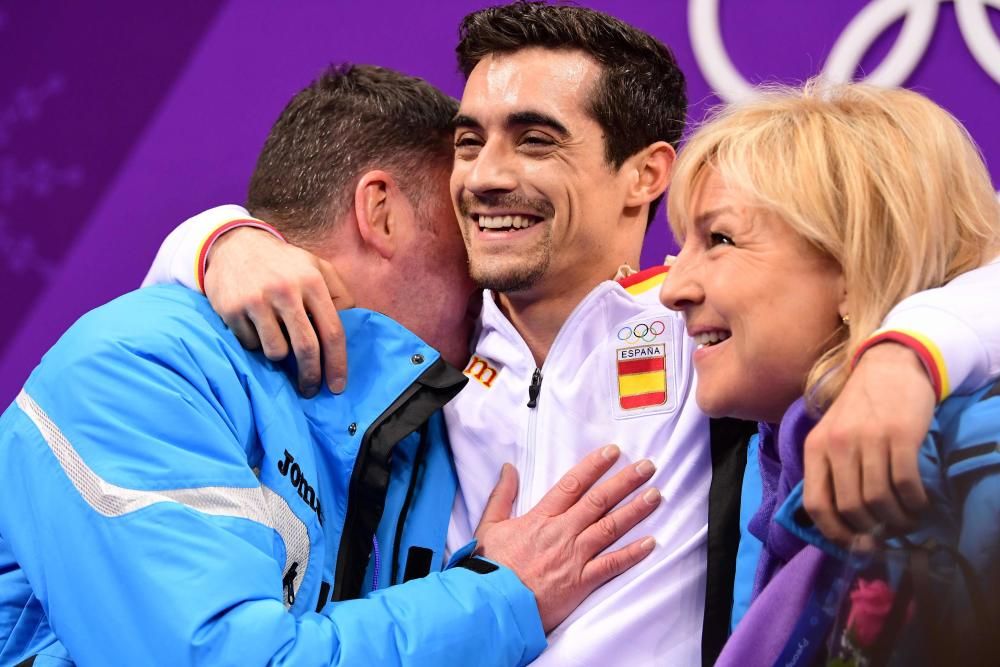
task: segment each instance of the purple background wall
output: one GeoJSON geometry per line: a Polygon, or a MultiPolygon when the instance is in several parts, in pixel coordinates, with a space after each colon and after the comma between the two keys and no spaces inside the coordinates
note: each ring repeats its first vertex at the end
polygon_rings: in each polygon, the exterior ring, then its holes
{"type": "MultiPolygon", "coordinates": [[[[457,25],[463,14],[491,3],[471,0],[424,2],[388,0],[379,3],[194,0],[155,3],[109,0],[99,3],[36,2],[0,4],[0,291],[0,405],[8,403],[44,352],[80,314],[138,285],[163,236],[182,219],[213,204],[242,201],[254,160],[268,129],[287,100],[329,62],[377,63],[421,76],[458,97],[463,86],[452,59],[457,25]]],[[[852,19],[873,2],[862,0],[721,0],[717,16],[729,59],[747,81],[781,80],[795,82],[817,73],[852,19]]],[[[976,0],[940,3],[930,38],[903,84],[923,92],[951,110],[968,127],[985,154],[996,184],[1000,184],[1000,85],[974,58],[956,17],[956,6],[972,6],[987,34],[976,43],[1000,55],[1000,12],[976,0]]],[[[671,46],[688,77],[691,119],[698,119],[718,101],[693,50],[686,0],[583,0],[582,4],[606,11],[650,32],[671,46]]],[[[860,59],[858,75],[876,70],[901,33],[900,20],[876,37],[860,59]]],[[[661,260],[670,243],[663,220],[653,226],[643,255],[646,263],[661,260]]]]}

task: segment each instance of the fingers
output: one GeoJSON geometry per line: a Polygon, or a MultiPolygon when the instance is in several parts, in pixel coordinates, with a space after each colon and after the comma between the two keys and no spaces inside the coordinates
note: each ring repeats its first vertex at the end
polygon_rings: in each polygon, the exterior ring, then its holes
{"type": "Polygon", "coordinates": [[[593,524],[597,523],[627,496],[649,480],[655,470],[654,464],[647,458],[623,469],[608,480],[589,490],[566,514],[571,524],[581,532],[593,524]]]}
{"type": "Polygon", "coordinates": [[[906,531],[913,525],[912,514],[918,512],[927,501],[920,477],[917,460],[910,446],[896,447],[880,442],[869,442],[845,452],[846,447],[831,449],[839,463],[832,464],[813,442],[806,439],[804,505],[818,528],[828,538],[845,546],[862,533],[868,533],[883,526],[895,531],[906,531]]]}
{"type": "Polygon", "coordinates": [[[631,568],[648,556],[657,545],[652,536],[636,541],[621,549],[600,556],[592,560],[584,566],[581,579],[587,583],[592,590],[631,568]]]}
{"type": "Polygon", "coordinates": [[[255,350],[260,349],[261,343],[256,330],[253,324],[245,314],[240,314],[239,316],[224,318],[226,324],[233,332],[243,347],[249,350],[255,350]]]}
{"type": "Polygon", "coordinates": [[[817,525],[828,537],[845,545],[849,543],[851,533],[867,533],[880,526],[903,531],[911,525],[910,516],[924,506],[926,498],[919,473],[919,451],[933,417],[936,398],[933,385],[918,355],[905,346],[889,342],[877,345],[866,351],[837,398],[806,440],[806,475],[804,500],[817,525]]]}
{"type": "Polygon", "coordinates": [[[662,499],[660,492],[654,488],[650,488],[623,506],[609,513],[587,528],[581,533],[578,544],[587,556],[592,557],[616,542],[641,521],[650,515],[659,505],[662,499]]]}
{"type": "MultiPolygon", "coordinates": [[[[861,451],[864,447],[850,437],[838,437],[837,432],[828,436],[829,443],[826,448],[826,455],[829,462],[836,508],[842,519],[855,532],[868,532],[876,526],[877,522],[865,505],[862,493],[861,458],[861,451]]],[[[878,449],[881,445],[876,442],[868,442],[863,446],[878,449]]]]}
{"type": "Polygon", "coordinates": [[[285,325],[298,368],[299,391],[307,397],[317,394],[325,370],[329,388],[335,393],[341,393],[346,385],[347,366],[346,353],[346,341],[334,299],[347,308],[353,301],[328,262],[316,259],[317,271],[300,279],[301,289],[272,290],[278,317],[285,325]]]}
{"type": "Polygon", "coordinates": [[[298,370],[298,381],[300,393],[307,397],[317,394],[322,378],[321,352],[317,334],[302,302],[295,305],[290,311],[281,311],[280,315],[285,325],[296,361],[298,370]]]}
{"type": "Polygon", "coordinates": [[[282,329],[274,313],[269,306],[262,303],[249,306],[246,312],[247,317],[256,329],[262,350],[267,358],[272,361],[280,361],[288,355],[289,349],[288,342],[282,329]]]}
{"type": "MultiPolygon", "coordinates": [[[[274,309],[270,317],[250,311],[251,317],[258,326],[258,332],[267,355],[268,346],[258,320],[268,322],[280,322],[278,329],[282,336],[282,345],[275,348],[275,352],[285,352],[279,359],[288,354],[289,342],[297,364],[299,392],[308,397],[314,395],[318,390],[322,376],[322,371],[319,342],[305,305],[304,298],[305,282],[301,290],[295,283],[270,285],[265,291],[259,311],[266,311],[269,307],[274,309]]],[[[316,278],[315,283],[322,285],[322,281],[316,278]]],[[[269,355],[268,359],[277,360],[269,355]]]]}
{"type": "Polygon", "coordinates": [[[879,524],[868,510],[864,503],[861,490],[860,463],[857,459],[853,458],[832,465],[833,484],[836,507],[846,523],[854,532],[859,533],[871,531],[879,524]]]}
{"type": "Polygon", "coordinates": [[[806,440],[804,454],[804,472],[803,503],[806,510],[818,529],[829,539],[841,545],[848,545],[854,533],[847,524],[843,522],[837,512],[834,498],[829,465],[824,452],[821,447],[821,442],[810,435],[806,440]]]}
{"type": "Polygon", "coordinates": [[[506,462],[501,469],[500,477],[488,500],[482,516],[475,532],[477,539],[494,524],[508,519],[511,514],[514,501],[517,495],[518,487],[518,477],[516,469],[506,462]]]}
{"type": "Polygon", "coordinates": [[[347,363],[346,338],[339,316],[330,301],[319,299],[326,304],[318,313],[313,308],[314,299],[308,299],[307,304],[313,314],[313,321],[319,342],[327,384],[333,393],[341,393],[346,388],[347,374],[347,363]]]}
{"type": "Polygon", "coordinates": [[[565,474],[531,511],[541,513],[546,516],[554,516],[564,513],[578,501],[582,495],[590,489],[604,473],[608,471],[620,455],[620,449],[615,445],[609,445],[590,453],[578,464],[565,474]]]}
{"type": "Polygon", "coordinates": [[[343,391],[346,385],[347,369],[346,340],[340,318],[337,312],[338,308],[353,306],[353,300],[343,291],[340,296],[335,296],[333,290],[340,280],[326,262],[319,260],[318,265],[324,278],[318,285],[310,285],[305,291],[304,300],[317,335],[327,384],[332,392],[339,393],[343,391]]]}
{"type": "Polygon", "coordinates": [[[344,388],[346,376],[346,341],[339,317],[324,288],[322,295],[317,295],[313,289],[300,296],[283,290],[272,293],[273,306],[262,299],[248,304],[244,316],[234,318],[230,325],[243,345],[249,349],[262,348],[267,358],[273,361],[280,361],[288,355],[291,348],[297,362],[299,392],[309,397],[317,393],[323,376],[325,358],[331,390],[339,393],[344,388]],[[319,313],[318,319],[309,315],[314,311],[319,313]]]}
{"type": "Polygon", "coordinates": [[[279,361],[293,351],[297,362],[299,391],[307,396],[318,392],[325,371],[330,389],[335,392],[343,391],[347,373],[344,333],[336,308],[353,307],[353,299],[331,265],[306,251],[288,244],[260,230],[241,228],[226,233],[212,246],[205,281],[205,291],[211,302],[244,345],[251,349],[261,348],[270,360],[279,361]]]}
{"type": "Polygon", "coordinates": [[[863,502],[876,523],[897,529],[903,529],[912,524],[895,493],[890,478],[888,451],[880,447],[864,447],[861,452],[861,485],[863,502]]]}
{"type": "Polygon", "coordinates": [[[893,445],[890,449],[890,468],[893,486],[897,496],[905,509],[911,513],[917,513],[927,505],[928,501],[919,470],[918,457],[914,456],[910,447],[893,445]]]}

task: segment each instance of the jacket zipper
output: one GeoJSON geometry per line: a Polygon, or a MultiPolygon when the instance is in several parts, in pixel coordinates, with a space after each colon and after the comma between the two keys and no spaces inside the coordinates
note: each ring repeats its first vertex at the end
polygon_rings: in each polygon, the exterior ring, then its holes
{"type": "Polygon", "coordinates": [[[543,376],[540,368],[535,368],[528,391],[529,399],[527,405],[529,409],[526,446],[524,453],[524,459],[521,469],[520,491],[518,495],[517,510],[517,515],[521,516],[529,510],[533,501],[530,491],[533,483],[537,426],[539,409],[538,404],[543,376]]]}
{"type": "MultiPolygon", "coordinates": [[[[531,486],[533,482],[538,414],[538,404],[543,376],[542,367],[535,367],[528,390],[528,403],[529,413],[526,445],[519,471],[520,476],[519,491],[515,505],[515,516],[521,516],[530,508],[534,499],[531,495],[531,486]]],[[[578,304],[563,324],[550,347],[547,359],[557,355],[561,348],[560,344],[569,325],[581,317],[580,313],[586,308],[590,301],[598,298],[614,286],[611,282],[612,287],[600,287],[593,290],[578,304]]],[[[530,358],[531,352],[523,338],[507,317],[497,312],[497,326],[507,330],[507,337],[519,342],[525,354],[530,358]]]]}
{"type": "Polygon", "coordinates": [[[294,603],[296,598],[294,586],[295,578],[297,574],[297,569],[299,564],[297,561],[292,563],[290,567],[283,578],[283,586],[288,606],[291,607],[294,603]]]}
{"type": "Polygon", "coordinates": [[[541,368],[536,368],[533,373],[531,381],[528,390],[529,399],[527,403],[527,408],[537,408],[537,402],[541,387],[542,379],[541,368]]]}

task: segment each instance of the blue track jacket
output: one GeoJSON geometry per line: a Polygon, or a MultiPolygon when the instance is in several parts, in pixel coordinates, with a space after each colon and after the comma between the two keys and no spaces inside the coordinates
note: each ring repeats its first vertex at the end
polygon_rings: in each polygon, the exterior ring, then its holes
{"type": "Polygon", "coordinates": [[[465,379],[432,349],[386,317],[360,310],[341,313],[348,339],[349,381],[345,394],[300,398],[287,370],[243,349],[201,295],[180,287],[155,287],[128,294],[86,315],[49,351],[0,421],[0,667],[34,659],[34,667],[49,665],[440,665],[520,665],[531,661],[546,644],[533,594],[503,567],[484,574],[460,567],[439,571],[456,481],[438,409],[460,389],[465,379]]]}
{"type": "MultiPolygon", "coordinates": [[[[907,542],[927,555],[927,568],[941,567],[935,576],[943,582],[940,589],[927,588],[935,610],[954,623],[954,651],[947,656],[919,654],[925,647],[917,644],[917,653],[899,660],[899,664],[957,664],[995,664],[995,651],[1000,645],[995,631],[1000,625],[1000,381],[967,395],[953,395],[939,406],[918,456],[919,470],[930,503],[920,514],[916,529],[905,537],[907,542]],[[955,556],[939,559],[947,551],[954,553],[968,565],[968,570],[954,570],[955,556]],[[984,653],[983,641],[992,642],[991,652],[984,653]]],[[[835,556],[846,560],[846,554],[824,538],[814,526],[803,527],[796,519],[802,511],[802,483],[791,492],[774,519],[793,534],[835,556]]],[[[901,564],[898,558],[890,562],[889,571],[897,575],[901,564]]],[[[889,539],[888,546],[900,549],[900,539],[889,539]]]]}
{"type": "MultiPolygon", "coordinates": [[[[917,462],[930,505],[920,515],[917,529],[906,537],[918,545],[930,542],[953,545],[968,562],[991,595],[990,604],[1000,622],[1000,599],[994,596],[1000,589],[1000,381],[966,395],[953,395],[939,406],[919,453],[917,462]]],[[[802,510],[802,483],[798,483],[776,514],[774,519],[796,536],[838,557],[846,557],[845,553],[826,540],[814,526],[803,527],[795,518],[802,510]]]]}

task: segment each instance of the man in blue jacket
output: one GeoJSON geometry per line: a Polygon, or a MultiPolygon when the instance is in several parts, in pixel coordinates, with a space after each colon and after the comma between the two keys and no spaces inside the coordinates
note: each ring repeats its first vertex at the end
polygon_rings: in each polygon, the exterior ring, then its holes
{"type": "Polygon", "coordinates": [[[595,487],[619,455],[612,445],[590,455],[529,513],[509,520],[516,480],[507,469],[479,528],[494,550],[476,554],[470,544],[442,572],[443,548],[456,482],[439,410],[466,381],[447,361],[462,361],[471,320],[466,307],[474,291],[460,258],[464,252],[444,185],[451,158],[451,123],[456,103],[424,82],[371,66],[331,70],[294,98],[271,131],[250,184],[249,209],[278,223],[282,233],[320,256],[335,258],[348,287],[366,309],[342,313],[351,380],[344,393],[302,398],[291,380],[295,371],[245,350],[200,294],[175,286],[133,292],[85,316],[48,352],[0,423],[0,665],[424,665],[443,664],[520,665],[531,661],[545,646],[545,636],[592,590],[650,553],[644,540],[609,554],[600,553],[656,507],[639,496],[607,514],[650,476],[647,466],[631,466],[595,487]]]}

